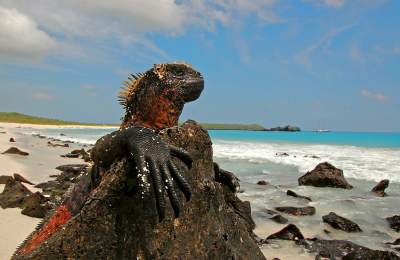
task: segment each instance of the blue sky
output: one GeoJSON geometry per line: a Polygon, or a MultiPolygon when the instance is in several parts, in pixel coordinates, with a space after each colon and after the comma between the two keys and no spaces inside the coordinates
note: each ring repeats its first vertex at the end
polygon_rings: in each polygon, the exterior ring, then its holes
{"type": "Polygon", "coordinates": [[[205,90],[199,100],[185,107],[182,119],[191,118],[201,122],[260,123],[267,127],[289,124],[294,124],[306,129],[326,128],[338,130],[369,131],[400,131],[399,113],[400,107],[400,1],[392,0],[251,0],[180,0],[116,0],[112,1],[46,0],[35,2],[24,0],[0,0],[0,111],[13,111],[68,120],[91,122],[118,122],[123,112],[115,97],[128,74],[147,70],[155,63],[174,61],[187,61],[205,76],[205,90]]]}

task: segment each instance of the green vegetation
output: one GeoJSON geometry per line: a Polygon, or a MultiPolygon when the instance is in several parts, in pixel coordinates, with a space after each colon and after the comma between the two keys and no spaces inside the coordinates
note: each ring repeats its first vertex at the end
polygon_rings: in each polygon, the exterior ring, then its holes
{"type": "MultiPolygon", "coordinates": [[[[118,126],[111,124],[93,124],[85,123],[70,121],[66,121],[33,116],[23,114],[14,112],[0,112],[0,122],[15,123],[29,124],[48,125],[73,125],[96,126],[118,126]]],[[[211,130],[247,130],[260,131],[265,129],[263,126],[255,124],[248,124],[250,125],[242,124],[218,124],[200,123],[205,128],[211,130]]]]}
{"type": "Polygon", "coordinates": [[[23,114],[14,112],[0,112],[0,122],[15,123],[29,124],[48,125],[75,125],[96,126],[114,126],[110,124],[91,124],[78,122],[68,121],[59,120],[33,116],[23,114]]]}
{"type": "Polygon", "coordinates": [[[205,128],[209,130],[244,130],[261,131],[266,129],[262,126],[257,124],[217,124],[201,123],[201,125],[205,128]]]}

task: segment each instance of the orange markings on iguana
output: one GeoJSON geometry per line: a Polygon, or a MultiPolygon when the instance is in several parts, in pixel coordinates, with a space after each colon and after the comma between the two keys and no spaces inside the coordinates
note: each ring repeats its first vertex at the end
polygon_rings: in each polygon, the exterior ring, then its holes
{"type": "Polygon", "coordinates": [[[63,225],[73,217],[65,205],[61,205],[55,212],[46,224],[34,235],[30,240],[19,252],[24,255],[31,252],[37,248],[46,240],[51,236],[57,231],[59,230],[62,225],[63,225]]]}

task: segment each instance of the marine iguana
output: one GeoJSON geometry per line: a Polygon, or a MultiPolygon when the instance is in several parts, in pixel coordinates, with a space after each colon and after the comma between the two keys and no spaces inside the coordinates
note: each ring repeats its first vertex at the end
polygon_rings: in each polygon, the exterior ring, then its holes
{"type": "Polygon", "coordinates": [[[187,64],[179,63],[170,63],[168,64],[157,64],[151,69],[142,74],[131,75],[125,83],[125,87],[119,96],[119,101],[125,107],[125,112],[120,129],[99,139],[91,151],[91,157],[94,164],[89,174],[82,176],[80,181],[72,187],[70,191],[66,193],[62,202],[55,209],[22,244],[15,252],[14,258],[27,255],[35,250],[50,237],[62,228],[68,221],[79,213],[89,195],[101,181],[102,174],[111,166],[113,162],[126,156],[135,168],[126,174],[137,174],[142,192],[151,192],[151,187],[155,194],[156,204],[159,220],[163,221],[165,214],[165,190],[169,198],[176,217],[179,217],[179,200],[173,182],[175,182],[185,196],[186,200],[190,200],[191,193],[189,185],[172,161],[171,156],[179,158],[190,168],[192,160],[189,154],[180,148],[171,146],[162,141],[158,135],[158,131],[165,128],[176,126],[185,103],[196,100],[200,95],[204,87],[204,80],[200,73],[187,64]]]}

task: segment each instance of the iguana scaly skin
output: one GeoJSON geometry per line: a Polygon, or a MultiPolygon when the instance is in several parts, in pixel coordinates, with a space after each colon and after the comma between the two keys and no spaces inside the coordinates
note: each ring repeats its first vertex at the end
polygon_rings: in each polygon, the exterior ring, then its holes
{"type": "Polygon", "coordinates": [[[154,191],[159,219],[163,221],[166,204],[165,199],[165,193],[167,193],[176,217],[179,217],[179,199],[173,185],[174,181],[189,201],[191,188],[172,161],[171,156],[179,158],[189,167],[191,166],[191,157],[186,152],[179,148],[171,146],[163,142],[157,134],[159,130],[177,125],[179,118],[185,103],[196,100],[200,95],[205,85],[201,74],[188,65],[181,63],[170,63],[168,64],[157,64],[151,69],[144,73],[130,76],[119,96],[119,101],[126,108],[120,130],[107,135],[97,141],[91,152],[91,157],[93,161],[93,167],[89,174],[82,176],[80,181],[69,190],[60,204],[36,229],[22,244],[14,254],[14,258],[29,258],[29,254],[37,249],[50,237],[61,229],[68,221],[79,213],[90,193],[95,189],[101,180],[101,176],[111,165],[114,161],[126,157],[133,165],[133,173],[137,175],[142,191],[145,192],[154,191]]]}

